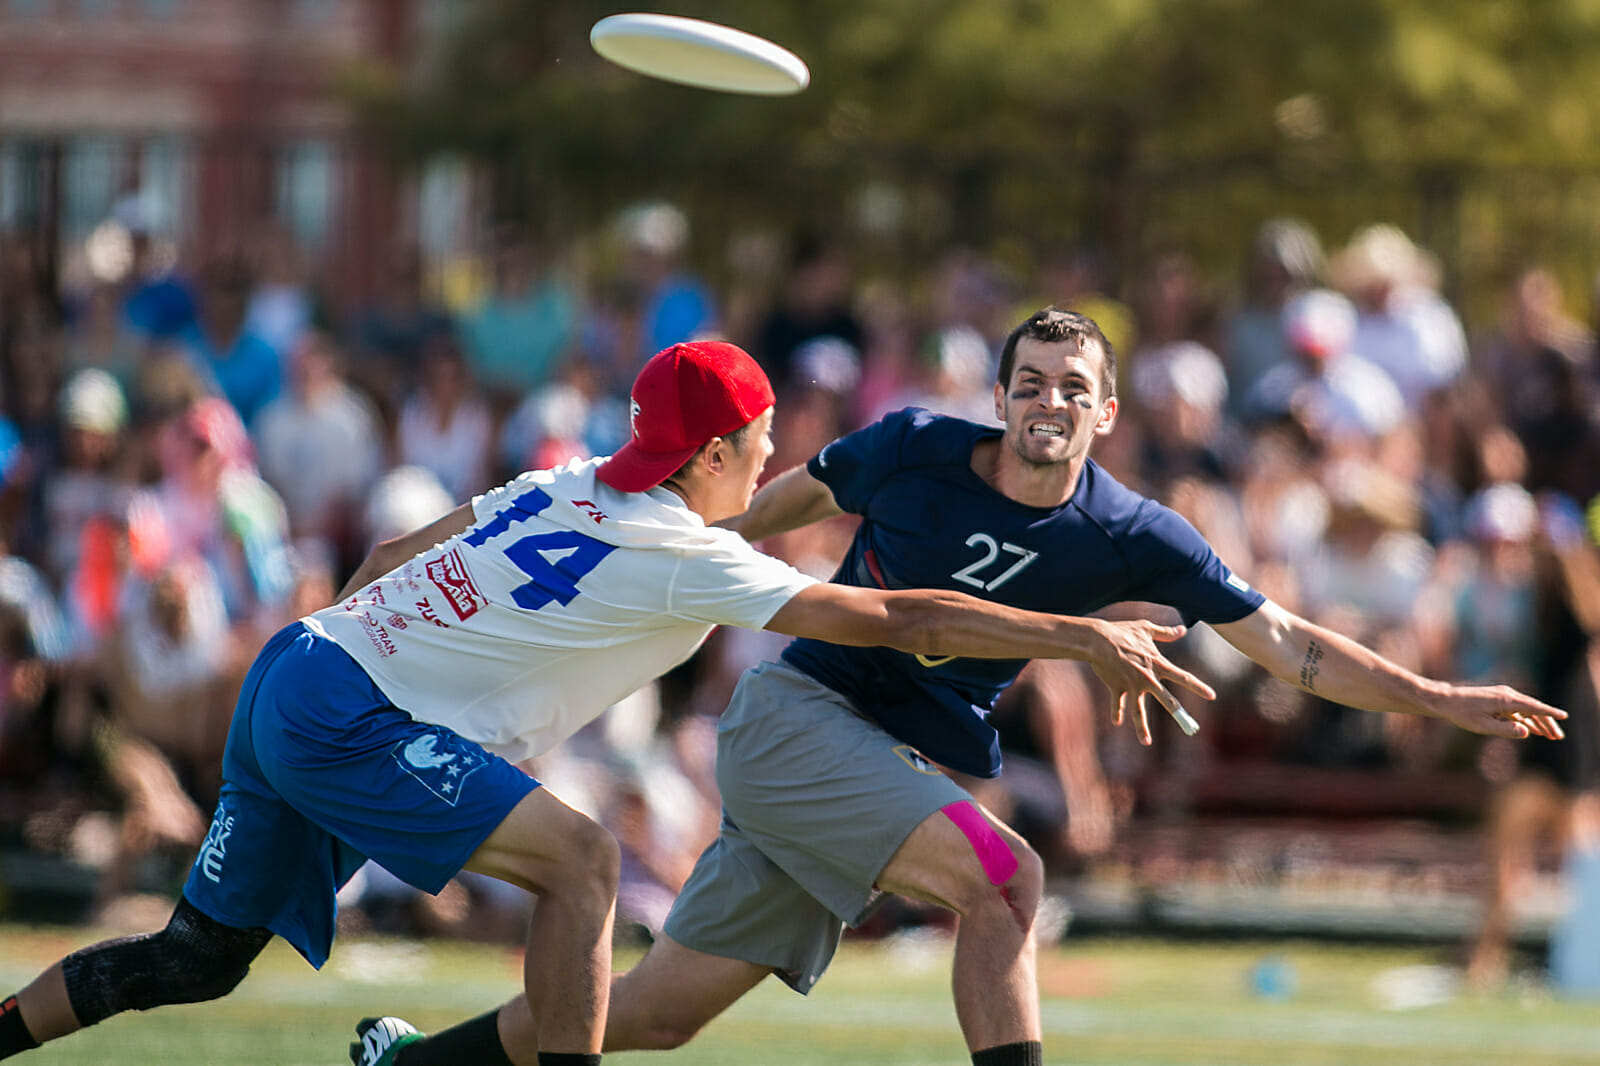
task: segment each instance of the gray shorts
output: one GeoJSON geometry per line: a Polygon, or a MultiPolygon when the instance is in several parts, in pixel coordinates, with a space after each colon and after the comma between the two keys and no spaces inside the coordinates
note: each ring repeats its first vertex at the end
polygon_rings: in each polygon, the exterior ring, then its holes
{"type": "Polygon", "coordinates": [[[923,820],[949,804],[970,800],[970,795],[909,747],[853,712],[844,697],[788,665],[765,662],[744,673],[719,724],[717,775],[724,808],[720,835],[702,855],[664,925],[667,936],[693,950],[767,966],[798,991],[807,992],[828,967],[845,924],[858,924],[876,894],[874,882],[902,843],[923,820]]]}

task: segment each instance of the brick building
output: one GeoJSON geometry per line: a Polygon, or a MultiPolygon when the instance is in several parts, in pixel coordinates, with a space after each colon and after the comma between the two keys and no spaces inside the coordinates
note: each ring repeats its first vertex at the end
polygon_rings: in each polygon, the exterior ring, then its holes
{"type": "Polygon", "coordinates": [[[361,143],[336,88],[340,73],[360,65],[412,70],[452,5],[432,0],[0,0],[0,226],[14,233],[32,234],[57,252],[63,270],[72,271],[86,236],[120,207],[174,240],[184,263],[196,263],[239,246],[264,223],[275,223],[292,236],[336,302],[347,302],[367,290],[377,256],[395,232],[415,233],[418,196],[407,194],[371,149],[361,143]]]}

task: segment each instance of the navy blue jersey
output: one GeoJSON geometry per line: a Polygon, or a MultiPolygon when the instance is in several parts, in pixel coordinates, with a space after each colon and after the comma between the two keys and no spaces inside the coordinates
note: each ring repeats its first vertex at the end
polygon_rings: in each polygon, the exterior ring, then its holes
{"type": "MultiPolygon", "coordinates": [[[[862,587],[952,589],[1018,608],[1067,615],[1085,615],[1120,601],[1145,601],[1177,608],[1186,623],[1236,621],[1257,609],[1265,599],[1227,568],[1193,526],[1171,510],[1128,489],[1089,460],[1071,500],[1051,509],[1023,505],[992,489],[970,466],[975,443],[1000,436],[1000,430],[914,408],[895,413],[829,445],[807,464],[810,474],[827,485],[839,507],[864,519],[833,581],[862,587]]],[[[933,659],[881,647],[845,647],[810,639],[796,639],[782,653],[786,661],[842,694],[889,732],[945,766],[977,776],[994,777],[1001,766],[997,735],[985,719],[999,694],[1013,681],[1027,660],[933,659]]]]}

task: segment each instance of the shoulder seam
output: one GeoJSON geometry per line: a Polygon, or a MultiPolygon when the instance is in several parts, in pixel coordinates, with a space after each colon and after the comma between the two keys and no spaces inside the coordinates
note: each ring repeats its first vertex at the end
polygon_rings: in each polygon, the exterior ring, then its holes
{"type": "MultiPolygon", "coordinates": [[[[906,430],[902,433],[898,443],[897,462],[897,470],[910,469],[924,469],[940,467],[961,466],[964,462],[958,458],[924,459],[908,456],[906,446],[908,438],[915,432],[926,432],[934,428],[933,423],[920,427],[913,426],[908,418],[906,430]]],[[[923,410],[938,420],[960,422],[973,427],[982,428],[966,419],[925,408],[904,408],[901,413],[914,409],[923,410]]],[[[966,462],[970,464],[970,452],[966,462]]],[[[972,444],[978,439],[974,436],[972,444]]]]}
{"type": "MultiPolygon", "coordinates": [[[[1131,564],[1122,544],[1100,519],[1083,508],[1076,498],[1068,504],[1088,522],[1096,528],[1110,545],[1121,562],[1125,572],[1131,572],[1131,564]]],[[[1139,505],[1134,511],[1135,517],[1142,511],[1145,505],[1150,502],[1148,498],[1141,498],[1139,505]]]]}
{"type": "Polygon", "coordinates": [[[680,548],[672,547],[673,565],[671,573],[666,583],[664,603],[665,613],[674,618],[678,617],[675,605],[675,593],[682,565],[686,557],[686,553],[680,548]]]}

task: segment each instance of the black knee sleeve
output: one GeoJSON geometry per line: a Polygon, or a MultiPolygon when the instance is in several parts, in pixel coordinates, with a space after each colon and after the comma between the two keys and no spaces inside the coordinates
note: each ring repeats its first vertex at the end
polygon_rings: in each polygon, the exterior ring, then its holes
{"type": "Polygon", "coordinates": [[[238,929],[218,923],[181,898],[166,928],[159,932],[103,942],[70,955],[61,962],[68,996],[78,1022],[87,1027],[125,1010],[144,1010],[168,1004],[200,1002],[218,998],[232,991],[248,973],[249,966],[273,935],[264,928],[238,929]]]}

